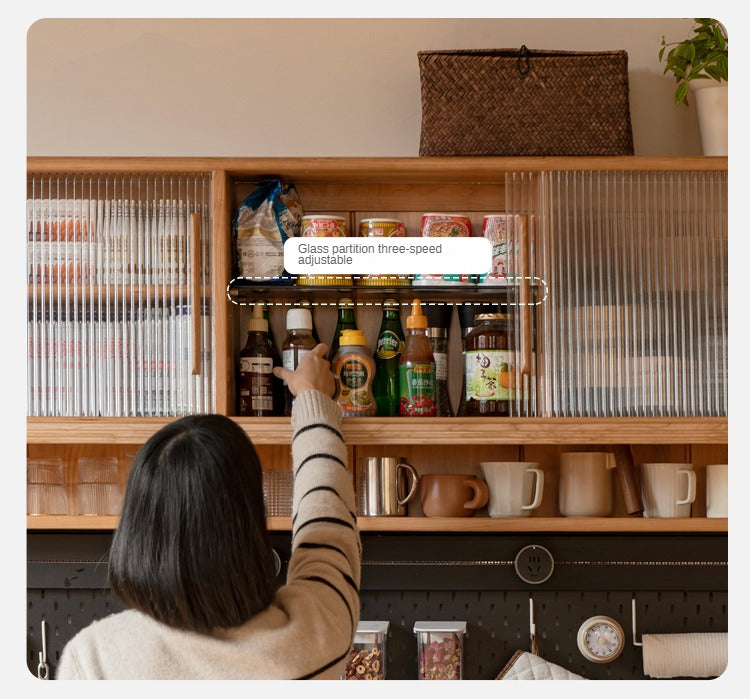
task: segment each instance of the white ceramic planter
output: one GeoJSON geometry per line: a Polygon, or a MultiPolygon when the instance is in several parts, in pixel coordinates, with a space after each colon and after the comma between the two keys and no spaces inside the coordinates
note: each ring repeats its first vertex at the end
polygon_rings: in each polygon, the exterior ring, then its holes
{"type": "Polygon", "coordinates": [[[716,84],[713,80],[695,80],[690,83],[698,115],[701,137],[703,156],[728,156],[728,87],[727,83],[716,84]]]}

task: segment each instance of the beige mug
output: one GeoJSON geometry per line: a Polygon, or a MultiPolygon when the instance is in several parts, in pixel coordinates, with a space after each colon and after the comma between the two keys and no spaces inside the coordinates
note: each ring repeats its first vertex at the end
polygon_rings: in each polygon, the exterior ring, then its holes
{"type": "Polygon", "coordinates": [[[420,500],[424,514],[429,517],[469,517],[474,515],[476,510],[480,509],[487,504],[489,496],[487,484],[483,480],[467,474],[423,474],[420,479],[420,500]]]}
{"type": "Polygon", "coordinates": [[[480,462],[480,468],[489,489],[488,513],[492,517],[528,517],[531,511],[539,507],[541,503],[544,484],[544,473],[539,464],[530,462],[480,462]]]}
{"type": "Polygon", "coordinates": [[[641,491],[644,508],[643,516],[651,518],[685,518],[691,516],[691,504],[695,501],[696,491],[696,476],[691,463],[643,463],[641,467],[641,491]]]}
{"type": "Polygon", "coordinates": [[[612,515],[613,505],[613,476],[612,471],[616,465],[614,454],[609,452],[565,452],[560,455],[559,506],[560,514],[567,517],[606,517],[612,515]]]}
{"type": "Polygon", "coordinates": [[[728,517],[728,464],[712,464],[706,466],[706,516],[709,518],[724,518],[728,517]]]}

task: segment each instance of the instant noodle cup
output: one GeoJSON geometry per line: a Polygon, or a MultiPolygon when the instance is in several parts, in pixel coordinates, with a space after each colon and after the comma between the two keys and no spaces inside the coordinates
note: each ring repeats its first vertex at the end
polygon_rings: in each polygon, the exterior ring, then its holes
{"type": "MultiPolygon", "coordinates": [[[[472,227],[470,218],[459,214],[443,213],[425,213],[422,218],[421,236],[426,237],[472,237],[472,227]]],[[[415,275],[413,285],[418,286],[473,285],[476,281],[475,276],[466,274],[447,274],[443,275],[415,275]]]]}
{"type": "MultiPolygon", "coordinates": [[[[350,234],[347,219],[341,216],[325,214],[304,215],[301,220],[300,235],[304,237],[346,237],[350,234]]],[[[298,275],[297,280],[297,285],[351,286],[353,282],[351,276],[347,275],[298,275]]]]}
{"type": "MultiPolygon", "coordinates": [[[[403,222],[397,219],[381,218],[365,218],[360,220],[359,235],[365,237],[406,237],[406,228],[403,222]]],[[[364,275],[356,278],[356,284],[363,286],[410,286],[411,282],[408,276],[390,275],[364,275]]]]}

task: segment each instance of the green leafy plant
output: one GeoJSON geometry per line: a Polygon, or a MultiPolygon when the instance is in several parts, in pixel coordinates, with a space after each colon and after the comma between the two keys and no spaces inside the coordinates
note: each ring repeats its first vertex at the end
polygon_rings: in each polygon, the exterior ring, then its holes
{"type": "Polygon", "coordinates": [[[693,28],[693,36],[680,42],[667,43],[663,35],[661,42],[662,47],[659,53],[660,63],[664,58],[665,51],[667,51],[664,73],[673,72],[677,83],[674,98],[675,105],[688,104],[689,81],[701,79],[711,79],[719,82],[728,80],[728,41],[725,28],[718,20],[709,18],[694,18],[695,24],[693,28]]]}

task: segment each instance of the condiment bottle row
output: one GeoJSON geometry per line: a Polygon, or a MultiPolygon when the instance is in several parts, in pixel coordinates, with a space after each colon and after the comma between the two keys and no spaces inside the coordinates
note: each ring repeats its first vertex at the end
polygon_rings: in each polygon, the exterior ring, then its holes
{"type": "MultiPolygon", "coordinates": [[[[419,299],[413,299],[404,332],[400,317],[400,305],[396,299],[384,299],[380,326],[374,347],[369,347],[363,330],[357,327],[354,301],[347,297],[338,301],[336,328],[330,341],[328,357],[336,382],[335,397],[346,417],[395,416],[422,417],[453,417],[448,387],[448,352],[452,307],[445,305],[422,305],[419,299]]],[[[456,414],[460,416],[506,416],[510,414],[510,403],[517,397],[516,360],[511,316],[495,312],[496,306],[485,307],[479,314],[474,306],[459,306],[463,358],[461,399],[456,414]]],[[[276,349],[270,331],[267,307],[259,303],[253,307],[246,343],[239,355],[239,414],[245,416],[290,415],[293,398],[283,383],[273,375],[273,367],[282,365],[292,371],[296,368],[304,355],[321,342],[315,329],[311,307],[292,307],[286,313],[286,326],[280,354],[276,349]]]]}

